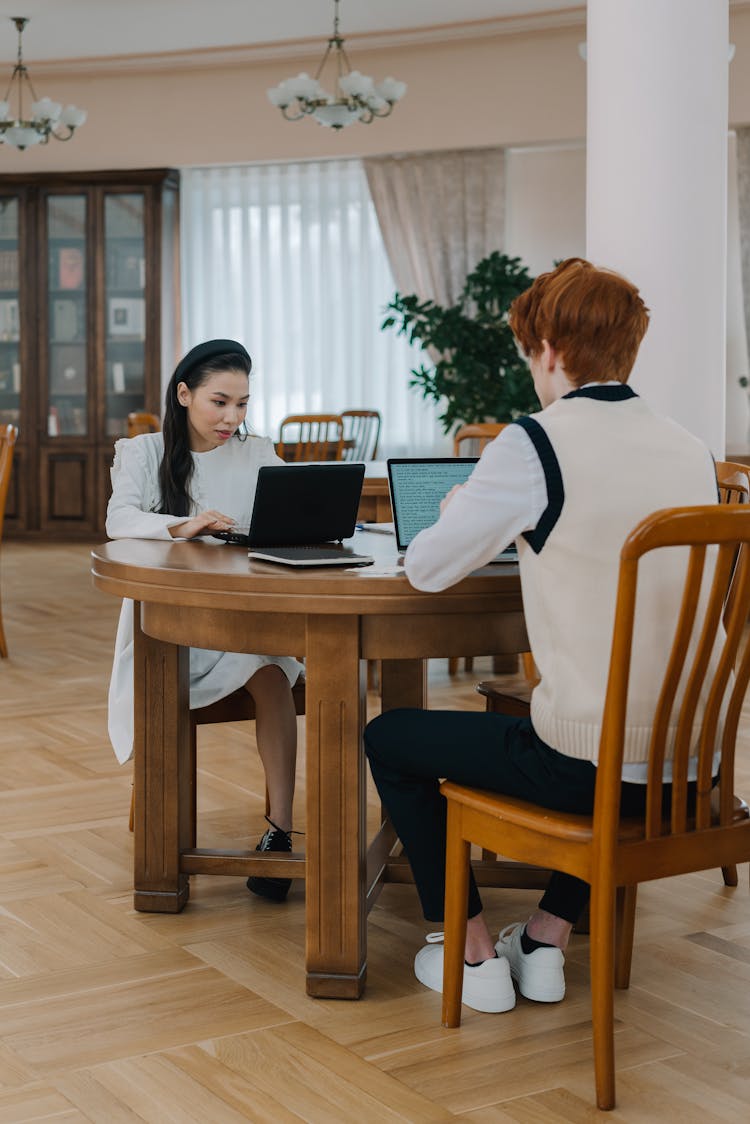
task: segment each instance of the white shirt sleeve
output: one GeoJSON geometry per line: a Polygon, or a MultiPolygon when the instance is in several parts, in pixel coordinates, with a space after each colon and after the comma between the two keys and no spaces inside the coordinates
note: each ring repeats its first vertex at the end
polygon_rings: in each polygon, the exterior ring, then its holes
{"type": "Polygon", "coordinates": [[[520,534],[535,528],[548,503],[545,474],[534,446],[523,427],[510,425],[488,444],[466,484],[456,493],[434,525],[421,531],[408,547],[405,558],[405,572],[410,582],[418,589],[431,592],[440,591],[458,582],[474,570],[488,563],[520,534]]]}
{"type": "Polygon", "coordinates": [[[107,508],[106,533],[110,539],[127,538],[171,539],[169,527],[185,522],[186,517],[159,514],[152,510],[156,503],[159,493],[157,476],[158,466],[145,443],[133,438],[116,442],[115,457],[111,472],[113,491],[107,508]]]}

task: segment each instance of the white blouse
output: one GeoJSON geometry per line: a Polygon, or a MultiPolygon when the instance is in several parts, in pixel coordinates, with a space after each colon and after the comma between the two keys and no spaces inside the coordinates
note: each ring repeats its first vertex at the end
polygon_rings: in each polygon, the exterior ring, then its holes
{"type": "MultiPolygon", "coordinates": [[[[107,511],[106,530],[110,538],[145,538],[173,540],[168,528],[185,521],[185,517],[157,514],[160,503],[158,472],[163,453],[162,433],[152,433],[117,441],[111,473],[113,490],[107,511]]],[[[219,510],[244,526],[250,522],[259,468],[264,465],[283,464],[269,438],[250,436],[244,441],[234,438],[218,448],[204,453],[193,453],[194,471],[190,484],[194,513],[209,509],[219,510]]],[[[295,658],[214,651],[190,648],[190,707],[204,707],[240,688],[265,664],[278,664],[293,685],[303,668],[295,658]]],[[[131,758],[133,745],[133,602],[125,599],[122,606],[115,643],[114,660],[109,692],[108,732],[116,755],[121,764],[131,758]]],[[[223,542],[207,537],[201,540],[207,549],[226,548],[223,542]]]]}

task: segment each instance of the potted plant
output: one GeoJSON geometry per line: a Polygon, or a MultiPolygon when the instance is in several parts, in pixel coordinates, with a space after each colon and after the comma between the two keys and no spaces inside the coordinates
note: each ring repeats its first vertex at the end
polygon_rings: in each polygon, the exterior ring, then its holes
{"type": "Polygon", "coordinates": [[[421,366],[411,371],[410,386],[421,390],[423,397],[439,404],[444,409],[438,416],[446,433],[459,424],[490,421],[505,422],[537,410],[539,405],[526,362],[519,353],[507,321],[507,311],[514,298],[528,288],[533,280],[520,260],[495,251],[481,261],[467,277],[457,304],[445,308],[430,300],[420,302],[418,296],[397,294],[388,306],[382,329],[395,327],[413,343],[418,342],[437,356],[433,367],[421,366]]]}

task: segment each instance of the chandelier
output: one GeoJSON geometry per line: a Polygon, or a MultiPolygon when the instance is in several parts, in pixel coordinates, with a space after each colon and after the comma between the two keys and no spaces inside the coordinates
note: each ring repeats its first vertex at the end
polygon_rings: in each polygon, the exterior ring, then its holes
{"type": "Polygon", "coordinates": [[[18,44],[17,59],[4,99],[0,103],[0,141],[21,150],[39,143],[46,144],[51,136],[58,140],[66,141],[72,137],[75,129],[84,123],[87,117],[87,112],[72,105],[64,107],[47,97],[38,99],[22,55],[22,37],[25,26],[30,20],[20,17],[10,17],[18,32],[18,44]],[[27,89],[32,99],[30,106],[30,117],[24,117],[24,93],[27,89]],[[16,105],[15,116],[11,104],[11,97],[15,94],[16,105]]]}
{"type": "Polygon", "coordinates": [[[351,68],[344,46],[344,40],[339,33],[339,0],[334,0],[334,17],[333,34],[328,40],[327,48],[314,76],[303,73],[283,81],[266,92],[272,104],[280,108],[285,119],[294,121],[310,115],[322,125],[338,130],[358,121],[368,124],[376,118],[389,116],[396,102],[403,97],[407,89],[406,84],[389,77],[377,84],[371,78],[351,68]],[[320,80],[328,61],[335,72],[333,95],[327,92],[320,80]]]}

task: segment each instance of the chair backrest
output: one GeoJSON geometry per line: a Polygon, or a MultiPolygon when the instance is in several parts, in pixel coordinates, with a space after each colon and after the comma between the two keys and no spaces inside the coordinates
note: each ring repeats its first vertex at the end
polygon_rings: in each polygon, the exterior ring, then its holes
{"type": "Polygon", "coordinates": [[[507,423],[473,423],[460,426],[454,435],[454,456],[479,456],[487,444],[497,436],[507,423]]]}
{"type": "Polygon", "coordinates": [[[146,412],[130,412],[127,418],[127,436],[132,437],[142,433],[159,432],[161,429],[161,422],[158,416],[152,413],[146,412]]]}
{"type": "Polygon", "coordinates": [[[14,448],[16,442],[18,431],[17,427],[11,424],[0,426],[0,538],[1,540],[7,498],[9,487],[12,467],[14,448]]]}
{"type": "Polygon", "coordinates": [[[344,424],[344,438],[345,444],[344,459],[352,461],[376,460],[381,424],[381,416],[378,410],[362,409],[346,409],[341,414],[344,424]]]}
{"type": "Polygon", "coordinates": [[[681,549],[685,556],[685,578],[669,655],[653,720],[649,754],[645,838],[678,848],[692,831],[707,829],[712,822],[712,792],[713,754],[721,748],[718,824],[732,824],[735,737],[750,674],[750,646],[743,637],[750,604],[750,507],[717,505],[667,509],[649,515],[631,533],[622,547],[609,673],[600,744],[593,831],[604,863],[612,861],[618,824],[623,745],[640,559],[651,551],[681,549]],[[672,800],[669,820],[663,817],[663,765],[672,739],[672,800]],[[688,796],[688,758],[697,755],[697,781],[694,814],[688,796]],[[729,607],[727,593],[731,579],[732,591],[729,607]]]}
{"type": "Polygon", "coordinates": [[[750,466],[734,462],[723,462],[717,461],[715,465],[720,499],[722,503],[748,503],[750,498],[750,466]]]}
{"type": "Polygon", "coordinates": [[[276,449],[279,456],[288,461],[321,461],[342,460],[344,451],[344,424],[340,414],[304,414],[287,416],[281,421],[276,449]]]}

